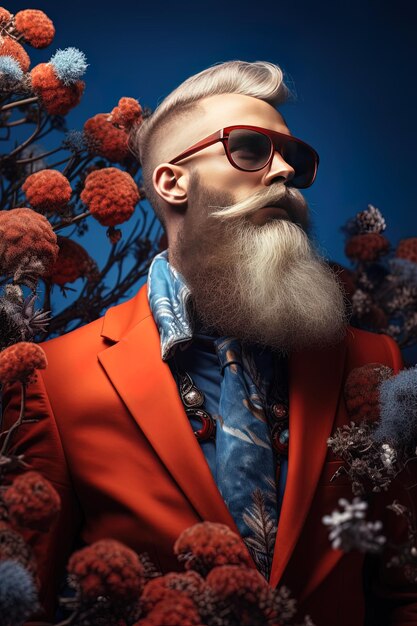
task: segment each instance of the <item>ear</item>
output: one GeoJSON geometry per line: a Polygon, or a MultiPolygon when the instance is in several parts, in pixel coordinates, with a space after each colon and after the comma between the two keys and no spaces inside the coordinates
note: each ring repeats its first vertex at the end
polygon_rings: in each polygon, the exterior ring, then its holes
{"type": "Polygon", "coordinates": [[[159,196],[175,209],[180,210],[185,209],[188,197],[188,184],[189,174],[185,168],[167,163],[160,163],[155,169],[153,173],[152,180],[155,189],[159,196]]]}

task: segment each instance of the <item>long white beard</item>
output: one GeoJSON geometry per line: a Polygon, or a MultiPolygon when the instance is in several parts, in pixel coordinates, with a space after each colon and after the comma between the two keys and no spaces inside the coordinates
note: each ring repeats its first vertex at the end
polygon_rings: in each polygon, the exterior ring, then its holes
{"type": "Polygon", "coordinates": [[[213,194],[210,189],[197,185],[197,191],[174,248],[170,250],[170,260],[183,275],[191,292],[196,312],[206,328],[219,334],[237,337],[244,343],[256,343],[284,353],[308,347],[329,345],[341,340],[346,330],[347,319],[344,295],[333,272],[315,250],[302,225],[307,222],[308,213],[305,201],[298,190],[291,190],[289,212],[301,225],[288,220],[273,220],[260,226],[253,223],[247,218],[254,210],[282,197],[282,186],[256,193],[252,199],[226,206],[227,194],[213,194]],[[221,209],[207,215],[205,207],[221,209]]]}
{"type": "MultiPolygon", "coordinates": [[[[234,294],[235,308],[244,314],[236,317],[235,328],[243,340],[260,342],[278,350],[287,352],[309,346],[322,346],[342,339],[346,325],[346,318],[344,296],[332,271],[314,250],[305,232],[298,225],[286,220],[273,220],[259,228],[247,222],[236,229],[233,247],[236,251],[234,276],[236,287],[234,294]]],[[[226,324],[223,307],[220,324],[226,324]]]]}

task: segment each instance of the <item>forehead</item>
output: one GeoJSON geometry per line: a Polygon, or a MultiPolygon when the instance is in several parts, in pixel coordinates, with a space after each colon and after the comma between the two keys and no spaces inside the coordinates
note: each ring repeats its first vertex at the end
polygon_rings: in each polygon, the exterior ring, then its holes
{"type": "Polygon", "coordinates": [[[197,110],[188,117],[186,123],[176,127],[175,132],[172,136],[172,144],[169,148],[168,153],[173,155],[178,153],[219,129],[235,124],[250,125],[262,127],[287,134],[291,134],[281,114],[271,105],[254,97],[238,94],[221,94],[205,98],[199,101],[197,110]]]}
{"type": "Polygon", "coordinates": [[[239,94],[222,94],[202,99],[200,103],[204,113],[198,118],[198,122],[199,131],[206,131],[210,133],[230,125],[239,124],[255,125],[282,132],[289,132],[284,119],[280,113],[271,105],[266,102],[253,97],[239,94]]]}

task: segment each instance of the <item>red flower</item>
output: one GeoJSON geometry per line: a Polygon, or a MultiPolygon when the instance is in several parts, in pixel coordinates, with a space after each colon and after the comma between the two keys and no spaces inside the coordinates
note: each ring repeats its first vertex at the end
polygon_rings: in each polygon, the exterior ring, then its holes
{"type": "Polygon", "coordinates": [[[28,208],[18,208],[8,211],[0,211],[0,265],[5,276],[14,276],[15,281],[19,282],[23,276],[44,276],[48,271],[50,266],[55,262],[58,255],[57,237],[46,217],[28,208]]]}
{"type": "Polygon", "coordinates": [[[173,596],[167,597],[156,605],[154,609],[144,618],[138,621],[134,626],[204,626],[199,615],[197,608],[190,598],[180,592],[176,592],[173,596]]]}
{"type": "Polygon", "coordinates": [[[128,136],[124,130],[116,128],[108,119],[108,114],[98,114],[87,120],[84,125],[84,132],[92,140],[92,144],[96,146],[95,151],[98,155],[102,156],[113,162],[123,162],[125,158],[129,155],[128,142],[128,136]]]}
{"type": "Polygon", "coordinates": [[[417,237],[410,237],[412,238],[407,238],[400,241],[398,245],[396,250],[395,255],[400,258],[406,259],[415,263],[417,263],[417,237]]]}
{"type": "Polygon", "coordinates": [[[6,523],[0,521],[0,561],[12,559],[17,561],[31,573],[37,585],[40,584],[36,573],[37,571],[36,560],[32,551],[20,534],[14,530],[6,523]]]}
{"type": "Polygon", "coordinates": [[[346,255],[351,259],[359,261],[366,261],[371,262],[376,260],[381,256],[385,254],[389,251],[390,245],[389,241],[379,233],[371,232],[369,233],[359,234],[354,236],[349,239],[346,245],[345,250],[346,255]]]}
{"type": "Polygon", "coordinates": [[[179,573],[169,573],[163,576],[159,576],[151,580],[146,584],[141,597],[141,604],[145,613],[149,613],[159,602],[174,599],[178,596],[178,592],[183,593],[195,601],[202,592],[204,585],[204,579],[196,572],[191,571],[179,573]]]}
{"type": "Polygon", "coordinates": [[[45,479],[42,475],[34,471],[29,471],[15,478],[12,484],[4,494],[4,500],[8,508],[10,518],[20,527],[46,531],[51,523],[60,511],[60,497],[49,481],[45,479]]]}
{"type": "Polygon", "coordinates": [[[26,179],[22,187],[27,199],[33,207],[40,211],[50,213],[61,210],[69,201],[72,193],[71,186],[67,178],[61,172],[51,169],[44,169],[30,175],[26,179]]]}
{"type": "Polygon", "coordinates": [[[352,369],[346,381],[344,389],[344,395],[347,408],[351,419],[358,422],[365,420],[377,421],[380,415],[379,410],[379,384],[393,375],[393,371],[390,367],[377,363],[368,363],[368,364],[352,369]]]}
{"type": "Polygon", "coordinates": [[[59,251],[57,260],[46,277],[47,280],[54,284],[63,285],[74,281],[81,277],[93,278],[97,273],[97,267],[95,263],[84,248],[76,242],[66,237],[58,236],[58,241],[59,251]]]}
{"type": "Polygon", "coordinates": [[[128,173],[113,167],[110,167],[91,172],[86,178],[84,188],[80,196],[81,200],[87,205],[91,213],[102,225],[109,226],[114,226],[123,222],[129,219],[133,213],[136,204],[139,200],[139,194],[137,186],[133,179],[128,173]]]}
{"type": "Polygon", "coordinates": [[[252,562],[246,547],[240,537],[231,530],[226,525],[212,522],[203,522],[194,525],[181,533],[174,545],[174,552],[180,561],[184,561],[186,570],[194,570],[204,576],[213,568],[220,565],[242,565],[250,567],[252,562]]]}
{"type": "Polygon", "coordinates": [[[50,115],[65,115],[73,108],[79,104],[86,84],[80,80],[72,84],[67,86],[62,83],[56,75],[52,65],[48,63],[41,63],[34,67],[30,72],[32,86],[33,90],[39,95],[45,108],[50,115]]]}
{"type": "Polygon", "coordinates": [[[8,36],[4,36],[2,41],[0,37],[0,56],[10,56],[18,62],[23,72],[27,72],[29,68],[30,64],[30,60],[29,56],[22,46],[15,40],[8,36]]]}
{"type": "Polygon", "coordinates": [[[8,22],[9,22],[12,17],[12,14],[6,9],[2,7],[0,7],[0,24],[4,24],[8,22]]]}
{"type": "Polygon", "coordinates": [[[129,130],[134,124],[138,124],[142,118],[142,108],[138,101],[132,98],[126,97],[122,97],[119,101],[118,106],[113,109],[108,119],[113,124],[129,130]]]}
{"type": "Polygon", "coordinates": [[[212,592],[217,603],[224,609],[228,608],[238,621],[241,626],[263,626],[270,623],[278,617],[274,605],[275,594],[261,574],[256,570],[234,565],[214,568],[207,576],[206,585],[212,592]]]}
{"type": "Polygon", "coordinates": [[[137,553],[116,540],[108,539],[102,539],[74,553],[69,560],[68,567],[71,583],[79,591],[81,602],[87,604],[94,604],[99,596],[107,597],[113,604],[130,604],[137,601],[142,591],[144,582],[143,575],[143,569],[137,553]]]}
{"type": "Polygon", "coordinates": [[[53,23],[47,15],[42,11],[34,9],[27,9],[18,12],[15,16],[15,24],[16,28],[23,36],[26,42],[36,48],[46,48],[52,41],[55,34],[55,29],[53,23]]]}
{"type": "Polygon", "coordinates": [[[6,348],[0,352],[0,383],[5,384],[10,384],[19,381],[24,383],[30,380],[35,370],[47,368],[47,361],[45,352],[39,345],[31,342],[19,342],[6,348]]]}

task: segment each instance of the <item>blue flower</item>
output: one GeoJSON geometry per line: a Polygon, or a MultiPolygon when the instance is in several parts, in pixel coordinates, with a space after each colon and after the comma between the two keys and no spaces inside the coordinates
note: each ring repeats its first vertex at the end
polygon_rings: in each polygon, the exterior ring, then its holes
{"type": "Polygon", "coordinates": [[[72,152],[77,153],[82,151],[88,149],[88,144],[85,135],[83,131],[73,130],[69,130],[66,134],[62,142],[62,147],[71,151],[72,152]]]}
{"type": "Polygon", "coordinates": [[[10,80],[20,82],[22,79],[24,74],[19,64],[15,59],[7,55],[3,55],[5,56],[0,56],[0,73],[1,73],[10,80]]]}
{"type": "Polygon", "coordinates": [[[50,62],[53,67],[58,78],[67,86],[76,82],[85,73],[87,66],[85,54],[76,48],[70,47],[63,50],[59,49],[57,51],[50,60],[50,62]]]}
{"type": "Polygon", "coordinates": [[[417,366],[407,369],[381,383],[380,388],[380,422],[374,434],[375,441],[390,441],[395,446],[415,447],[417,439],[417,366]]]}
{"type": "Polygon", "coordinates": [[[417,263],[414,262],[407,259],[398,258],[394,258],[389,261],[390,266],[392,274],[394,275],[399,282],[406,284],[411,287],[417,287],[417,263]]]}
{"type": "Polygon", "coordinates": [[[31,575],[21,564],[14,560],[5,560],[0,562],[0,609],[1,623],[16,626],[21,626],[26,620],[38,607],[37,595],[35,585],[31,575]]]}

